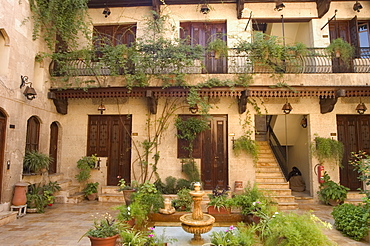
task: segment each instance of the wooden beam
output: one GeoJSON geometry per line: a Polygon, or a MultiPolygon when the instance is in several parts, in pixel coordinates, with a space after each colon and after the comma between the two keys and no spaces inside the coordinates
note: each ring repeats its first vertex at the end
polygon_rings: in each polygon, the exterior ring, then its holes
{"type": "Polygon", "coordinates": [[[328,11],[330,7],[331,0],[316,0],[318,15],[319,18],[323,17],[328,11]]]}
{"type": "Polygon", "coordinates": [[[244,8],[244,4],[245,0],[237,0],[236,6],[237,10],[237,18],[240,19],[242,18],[244,8]]]}

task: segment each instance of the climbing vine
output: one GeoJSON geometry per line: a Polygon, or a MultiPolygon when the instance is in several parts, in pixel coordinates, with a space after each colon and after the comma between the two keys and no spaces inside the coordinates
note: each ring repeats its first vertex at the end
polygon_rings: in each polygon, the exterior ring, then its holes
{"type": "Polygon", "coordinates": [[[48,47],[53,52],[56,44],[62,45],[66,48],[74,48],[78,46],[79,35],[83,34],[87,38],[89,35],[89,24],[87,12],[88,8],[87,6],[88,0],[30,0],[30,5],[32,13],[32,18],[34,22],[33,37],[35,39],[39,38],[40,36],[45,40],[48,47]],[[60,40],[57,39],[58,36],[60,40]]]}

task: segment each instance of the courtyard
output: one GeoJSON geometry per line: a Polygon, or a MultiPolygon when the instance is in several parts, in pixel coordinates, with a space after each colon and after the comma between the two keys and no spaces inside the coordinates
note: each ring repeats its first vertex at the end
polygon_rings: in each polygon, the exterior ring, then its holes
{"type": "MultiPolygon", "coordinates": [[[[118,203],[106,203],[95,201],[86,201],[76,204],[53,204],[53,206],[47,208],[45,213],[39,214],[29,214],[10,223],[0,227],[0,245],[33,245],[37,246],[48,245],[60,246],[65,245],[91,245],[89,240],[86,236],[80,240],[81,236],[92,226],[94,215],[108,212],[114,216],[118,212],[112,208],[120,204],[118,203]]],[[[180,223],[167,223],[156,224],[155,233],[160,234],[165,230],[166,236],[176,238],[178,241],[169,245],[190,245],[191,234],[187,233],[181,228],[180,223]]],[[[311,204],[300,204],[299,209],[294,212],[301,213],[310,211],[321,219],[332,224],[334,223],[331,213],[333,207],[324,205],[309,203],[311,204]]],[[[334,229],[330,230],[325,229],[324,232],[331,240],[341,246],[356,245],[354,246],[370,245],[364,241],[358,242],[344,236],[338,231],[334,229]]],[[[229,225],[225,224],[217,224],[216,220],[216,225],[211,232],[201,235],[204,239],[205,243],[209,243],[209,234],[213,231],[222,230],[226,229],[229,225]]]]}

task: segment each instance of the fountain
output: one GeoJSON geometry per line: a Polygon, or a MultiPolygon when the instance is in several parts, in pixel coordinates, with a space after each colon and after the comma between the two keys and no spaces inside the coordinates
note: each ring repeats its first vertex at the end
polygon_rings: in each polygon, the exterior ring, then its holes
{"type": "Polygon", "coordinates": [[[193,213],[185,214],[180,217],[180,221],[182,222],[182,227],[186,232],[195,234],[190,243],[196,245],[203,244],[204,240],[201,238],[201,234],[209,232],[212,228],[215,221],[214,217],[208,214],[203,214],[201,207],[201,202],[205,193],[200,190],[200,183],[198,182],[194,184],[194,191],[189,192],[194,202],[193,213]]]}

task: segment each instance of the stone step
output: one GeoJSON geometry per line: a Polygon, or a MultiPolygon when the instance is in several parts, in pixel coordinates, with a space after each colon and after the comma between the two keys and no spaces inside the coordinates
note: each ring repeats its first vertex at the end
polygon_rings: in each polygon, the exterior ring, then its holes
{"type": "Polygon", "coordinates": [[[99,195],[98,200],[100,202],[104,202],[121,203],[119,202],[125,203],[124,197],[122,193],[118,194],[119,193],[103,193],[99,195]]]}
{"type": "Polygon", "coordinates": [[[264,182],[266,183],[257,183],[259,188],[262,189],[289,189],[289,184],[286,182],[282,182],[270,183],[264,182]]]}
{"type": "Polygon", "coordinates": [[[278,204],[278,208],[281,210],[297,210],[298,208],[298,203],[294,202],[292,203],[280,203],[278,204]]]}
{"type": "Polygon", "coordinates": [[[256,173],[263,172],[280,172],[281,174],[280,168],[277,166],[257,166],[256,169],[256,173]]]}
{"type": "Polygon", "coordinates": [[[67,197],[72,195],[78,192],[79,192],[80,186],[78,185],[71,185],[66,188],[59,191],[54,194],[56,196],[65,196],[67,197]]]}
{"type": "Polygon", "coordinates": [[[292,191],[288,188],[283,189],[275,188],[271,188],[269,189],[262,189],[263,192],[267,195],[274,196],[272,195],[279,196],[290,196],[292,195],[292,191]]]}
{"type": "Polygon", "coordinates": [[[102,186],[102,194],[121,194],[123,197],[123,193],[122,191],[118,191],[118,186],[102,186]]]}
{"type": "Polygon", "coordinates": [[[72,184],[72,180],[70,179],[66,179],[62,180],[59,180],[57,181],[59,186],[61,187],[61,190],[65,190],[72,184]]]}
{"type": "Polygon", "coordinates": [[[260,184],[263,183],[281,183],[285,182],[285,178],[284,178],[280,176],[281,177],[256,177],[256,182],[260,184]]]}
{"type": "Polygon", "coordinates": [[[288,196],[270,196],[273,200],[274,201],[275,201],[280,204],[281,203],[296,203],[295,198],[296,197],[292,196],[286,195],[288,196]]]}
{"type": "Polygon", "coordinates": [[[353,192],[351,191],[347,193],[347,199],[358,199],[360,200],[367,195],[364,194],[360,194],[359,192],[353,192]]]}
{"type": "Polygon", "coordinates": [[[17,218],[17,216],[18,212],[14,211],[3,211],[1,212],[0,213],[0,226],[2,226],[6,224],[10,223],[16,220],[17,218]]]}
{"type": "Polygon", "coordinates": [[[276,160],[274,157],[261,157],[263,158],[258,157],[257,167],[260,164],[264,163],[265,164],[277,165],[276,160]]]}
{"type": "Polygon", "coordinates": [[[270,171],[256,172],[256,178],[267,177],[277,177],[281,178],[282,176],[282,172],[281,174],[280,170],[276,171],[270,171]]]}
{"type": "Polygon", "coordinates": [[[85,198],[83,192],[79,192],[77,193],[76,193],[72,195],[67,197],[66,202],[67,203],[72,204],[76,204],[82,202],[85,198]]]}

